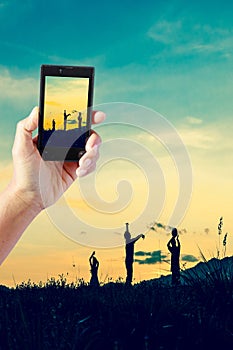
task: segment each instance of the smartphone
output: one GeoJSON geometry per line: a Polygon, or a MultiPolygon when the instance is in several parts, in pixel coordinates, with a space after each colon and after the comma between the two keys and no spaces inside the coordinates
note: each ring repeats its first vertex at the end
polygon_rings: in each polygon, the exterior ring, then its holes
{"type": "Polygon", "coordinates": [[[85,152],[85,145],[90,134],[91,124],[91,117],[93,101],[94,73],[94,67],[50,65],[42,65],[40,75],[40,90],[39,113],[38,136],[38,149],[43,159],[50,161],[78,161],[85,152]]]}

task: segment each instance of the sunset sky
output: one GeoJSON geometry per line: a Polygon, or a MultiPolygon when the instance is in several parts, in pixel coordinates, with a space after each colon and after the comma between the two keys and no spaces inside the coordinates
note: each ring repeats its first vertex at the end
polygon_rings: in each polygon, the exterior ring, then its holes
{"type": "MultiPolygon", "coordinates": [[[[176,225],[180,231],[182,263],[189,267],[201,260],[199,247],[208,259],[216,255],[218,247],[218,218],[223,217],[223,232],[221,238],[228,232],[226,255],[233,254],[233,140],[233,33],[232,18],[233,4],[228,1],[192,1],[176,0],[167,2],[149,0],[144,3],[127,0],[123,2],[91,1],[86,3],[72,0],[61,2],[40,0],[4,1],[0,2],[0,108],[1,112],[0,143],[0,191],[10,180],[12,172],[11,149],[17,122],[26,116],[39,100],[39,73],[41,64],[86,65],[95,67],[94,108],[103,110],[108,115],[105,123],[95,128],[102,137],[103,143],[96,173],[77,181],[61,200],[53,207],[38,216],[0,268],[0,284],[13,285],[27,279],[38,281],[65,273],[70,281],[83,276],[87,281],[90,277],[88,259],[94,249],[100,262],[99,276],[102,281],[120,276],[125,278],[124,259],[124,224],[128,221],[133,235],[147,231],[145,240],[138,241],[135,247],[137,261],[134,265],[135,282],[169,273],[169,256],[166,245],[170,235],[165,226],[176,225]]],[[[221,244],[221,257],[225,253],[221,244]]]]}
{"type": "Polygon", "coordinates": [[[80,111],[82,118],[82,126],[86,121],[86,113],[88,102],[88,92],[89,78],[84,78],[54,77],[48,76],[45,80],[45,99],[44,122],[44,129],[52,129],[52,123],[54,119],[56,123],[56,129],[63,129],[64,125],[64,112],[65,110],[67,115],[70,114],[67,119],[67,130],[79,127],[78,126],[78,114],[80,111]]]}

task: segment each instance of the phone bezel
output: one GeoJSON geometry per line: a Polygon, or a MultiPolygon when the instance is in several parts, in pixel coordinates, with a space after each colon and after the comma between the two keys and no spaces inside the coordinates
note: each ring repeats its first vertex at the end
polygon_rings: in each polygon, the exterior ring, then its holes
{"type": "Polygon", "coordinates": [[[40,88],[39,111],[38,136],[38,149],[41,155],[44,160],[59,161],[78,161],[85,152],[85,146],[80,148],[74,147],[69,148],[61,147],[49,147],[43,145],[43,136],[44,110],[45,92],[45,88],[46,76],[66,77],[83,78],[89,78],[88,96],[87,109],[87,123],[86,121],[87,129],[85,136],[87,139],[90,135],[91,129],[91,118],[93,102],[94,76],[95,71],[94,67],[88,66],[78,66],[56,65],[41,65],[40,74],[40,88]]]}

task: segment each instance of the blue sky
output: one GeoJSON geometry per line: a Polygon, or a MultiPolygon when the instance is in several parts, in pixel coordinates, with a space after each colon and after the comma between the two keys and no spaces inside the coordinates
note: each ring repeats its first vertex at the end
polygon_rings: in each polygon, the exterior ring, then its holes
{"type": "Polygon", "coordinates": [[[0,1],[0,31],[1,35],[0,46],[1,54],[0,65],[9,69],[11,75],[18,78],[31,77],[38,81],[38,71],[41,63],[68,64],[82,63],[96,66],[96,102],[104,102],[121,100],[145,104],[164,113],[170,112],[173,119],[174,103],[178,113],[187,113],[192,108],[200,116],[204,107],[212,113],[205,118],[215,118],[221,110],[220,104],[224,104],[225,112],[231,110],[232,105],[229,97],[231,93],[232,65],[231,55],[233,50],[232,35],[232,4],[227,1],[169,1],[148,1],[144,3],[127,0],[123,2],[91,1],[85,3],[78,1],[4,1],[0,1]],[[117,77],[122,78],[121,89],[108,89],[117,77]],[[139,82],[139,89],[124,89],[124,85],[134,85],[139,82]],[[103,90],[106,83],[108,91],[103,90]]]}
{"type": "MultiPolygon", "coordinates": [[[[96,104],[115,102],[131,102],[158,111],[174,125],[181,136],[190,153],[194,174],[194,185],[193,200],[184,225],[191,225],[188,229],[195,230],[216,225],[219,217],[224,216],[227,231],[233,231],[233,224],[231,212],[232,204],[233,152],[232,131],[233,105],[233,28],[232,21],[233,3],[226,0],[220,1],[187,1],[183,0],[165,1],[135,1],[126,0],[121,2],[99,1],[49,1],[42,0],[8,1],[0,0],[0,108],[1,112],[0,145],[0,164],[5,161],[10,162],[11,150],[16,122],[28,114],[32,107],[38,104],[39,86],[39,70],[41,64],[56,64],[93,65],[96,69],[95,90],[94,99],[96,104]]],[[[145,118],[145,127],[150,128],[154,120],[145,118]]],[[[117,116],[113,114],[108,117],[108,121],[117,121],[117,116]]]]}

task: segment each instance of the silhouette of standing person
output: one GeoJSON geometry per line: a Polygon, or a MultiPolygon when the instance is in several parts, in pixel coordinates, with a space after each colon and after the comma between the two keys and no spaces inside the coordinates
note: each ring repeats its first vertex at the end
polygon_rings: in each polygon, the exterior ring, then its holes
{"type": "Polygon", "coordinates": [[[95,256],[95,252],[94,250],[89,259],[89,261],[91,269],[90,271],[91,273],[90,285],[94,287],[98,287],[99,285],[98,274],[99,262],[95,256]]]}
{"type": "Polygon", "coordinates": [[[67,120],[68,116],[72,115],[69,113],[70,114],[66,114],[66,110],[64,110],[64,130],[66,131],[67,120]]]}
{"type": "Polygon", "coordinates": [[[52,124],[52,131],[55,131],[56,122],[55,119],[53,119],[52,124]]]}
{"type": "Polygon", "coordinates": [[[141,238],[145,239],[144,238],[146,237],[142,234],[139,235],[134,238],[131,238],[131,235],[129,231],[129,225],[130,224],[126,223],[126,230],[124,235],[126,243],[125,249],[126,253],[125,263],[127,274],[126,281],[126,285],[131,285],[133,276],[133,270],[134,252],[134,244],[141,238]]]}
{"type": "Polygon", "coordinates": [[[80,130],[82,123],[82,116],[80,111],[78,114],[78,127],[80,130]]]}
{"type": "Polygon", "coordinates": [[[180,266],[179,262],[180,256],[180,242],[178,236],[178,232],[176,228],[173,228],[171,234],[172,232],[172,237],[167,244],[168,249],[171,253],[171,263],[172,281],[172,285],[176,285],[180,283],[180,266]]]}

